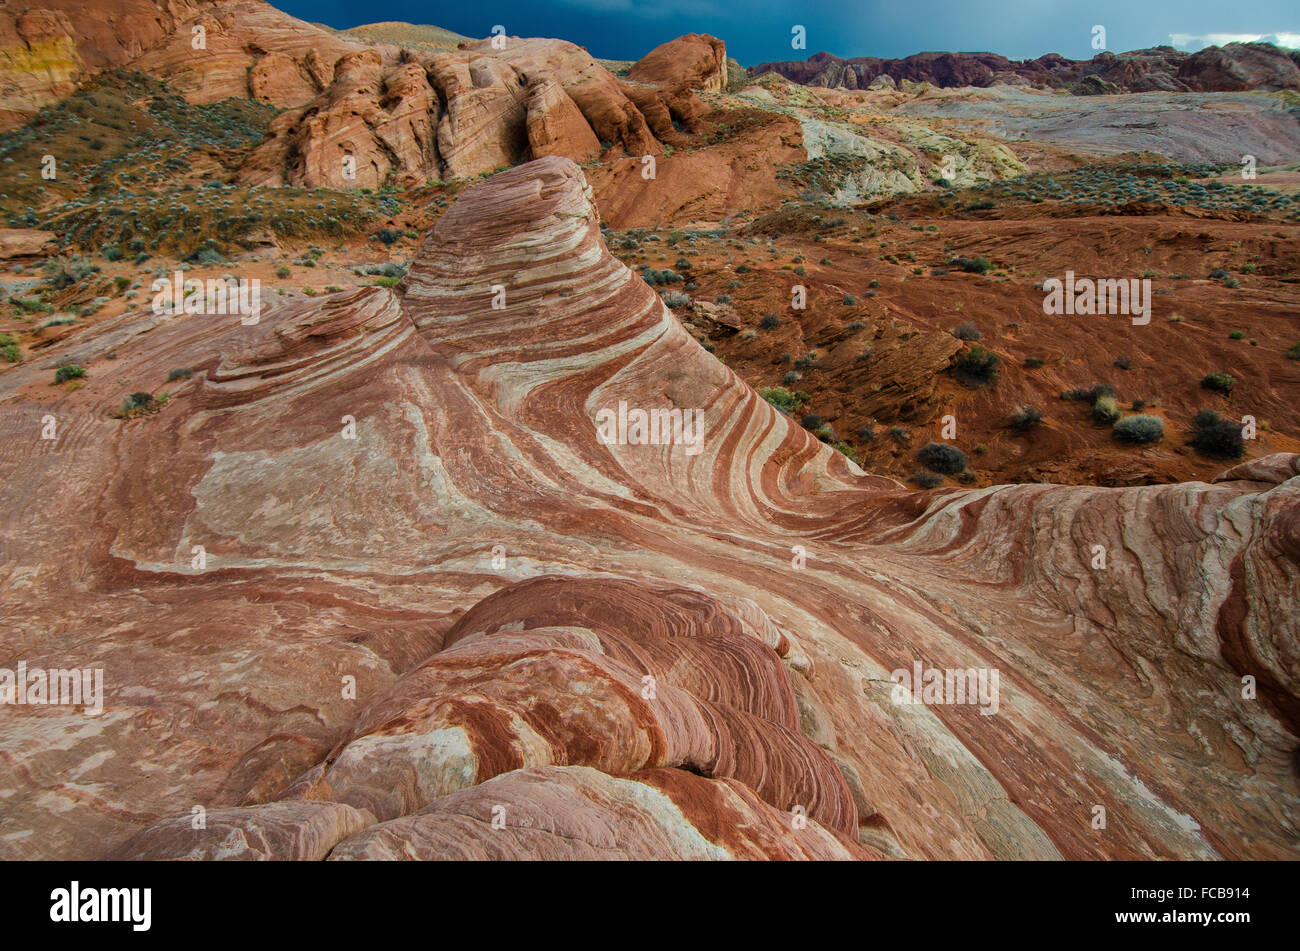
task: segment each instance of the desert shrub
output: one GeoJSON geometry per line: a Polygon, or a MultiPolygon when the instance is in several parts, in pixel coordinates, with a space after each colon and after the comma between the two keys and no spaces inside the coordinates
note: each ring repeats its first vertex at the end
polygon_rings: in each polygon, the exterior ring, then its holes
{"type": "Polygon", "coordinates": [[[404,231],[385,227],[378,230],[373,237],[387,246],[391,246],[404,236],[404,231]]]}
{"type": "Polygon", "coordinates": [[[1017,406],[1011,415],[1011,426],[1017,430],[1026,431],[1041,423],[1044,417],[1042,412],[1035,408],[1026,406],[1017,406]]]}
{"type": "Polygon", "coordinates": [[[1089,388],[1077,388],[1065,391],[1061,395],[1062,400],[1075,401],[1083,401],[1090,404],[1094,403],[1103,396],[1117,397],[1117,393],[1114,387],[1108,384],[1098,383],[1089,388]]]}
{"type": "Polygon", "coordinates": [[[791,391],[783,387],[770,387],[759,390],[759,395],[770,404],[782,412],[791,413],[796,412],[811,401],[811,396],[803,391],[791,391]]]}
{"type": "Polygon", "coordinates": [[[193,373],[192,369],[187,367],[185,368],[179,368],[171,370],[168,375],[168,381],[174,381],[189,378],[193,373]]]}
{"type": "Polygon", "coordinates": [[[960,267],[963,271],[971,273],[986,274],[992,269],[992,265],[988,258],[982,257],[971,258],[961,257],[955,257],[949,261],[950,266],[960,267]]]}
{"type": "Polygon", "coordinates": [[[1045,361],[1043,358],[1030,356],[1026,358],[1024,362],[1024,366],[1029,369],[1038,369],[1045,365],[1045,361]]]}
{"type": "Polygon", "coordinates": [[[1244,331],[1234,330],[1229,333],[1229,339],[1236,340],[1244,339],[1246,335],[1245,335],[1244,331]]]}
{"type": "Polygon", "coordinates": [[[770,313],[766,313],[762,318],[759,325],[762,330],[771,330],[780,326],[780,319],[776,314],[770,313]]]}
{"type": "Polygon", "coordinates": [[[1289,359],[1296,360],[1300,360],[1300,342],[1293,345],[1286,351],[1286,355],[1289,359]]]}
{"type": "Polygon", "coordinates": [[[968,467],[968,458],[963,452],[955,447],[944,443],[930,442],[917,452],[917,461],[932,471],[948,475],[955,475],[968,467]]]}
{"type": "Polygon", "coordinates": [[[815,431],[825,426],[825,421],[819,415],[810,413],[804,416],[801,420],[801,424],[806,430],[815,431]]]}
{"type": "Polygon", "coordinates": [[[287,266],[281,266],[277,268],[276,276],[281,279],[286,279],[290,277],[292,273],[290,268],[287,266]]]}
{"type": "Polygon", "coordinates": [[[77,364],[66,364],[57,368],[55,372],[54,379],[55,384],[60,384],[72,379],[85,378],[86,372],[84,368],[77,364]]]}
{"type": "Polygon", "coordinates": [[[1205,376],[1201,382],[1201,387],[1227,395],[1230,394],[1236,382],[1235,378],[1224,372],[1213,372],[1205,376]]]}
{"type": "Polygon", "coordinates": [[[18,363],[21,359],[20,349],[16,341],[9,334],[0,334],[0,353],[8,363],[18,363]]]}
{"type": "Polygon", "coordinates": [[[923,489],[932,489],[943,483],[943,476],[930,472],[920,471],[913,473],[909,480],[923,489]]]}
{"type": "Polygon", "coordinates": [[[860,464],[861,460],[855,450],[851,446],[844,442],[836,440],[833,444],[833,448],[851,460],[855,463],[860,464]]]}
{"type": "Polygon", "coordinates": [[[1112,396],[1102,396],[1093,403],[1091,412],[1093,418],[1099,422],[1110,424],[1119,419],[1122,414],[1117,400],[1112,396]]]}
{"type": "Polygon", "coordinates": [[[856,305],[857,301],[856,297],[852,295],[847,294],[843,296],[843,304],[847,306],[852,306],[856,305]]]}
{"type": "Polygon", "coordinates": [[[1126,356],[1120,356],[1115,359],[1113,365],[1116,367],[1123,370],[1130,370],[1132,366],[1131,360],[1126,356]]]}
{"type": "Polygon", "coordinates": [[[104,248],[103,254],[106,260],[113,262],[120,261],[123,257],[123,252],[119,247],[111,245],[104,248]]]}
{"type": "Polygon", "coordinates": [[[864,425],[857,430],[857,437],[862,442],[871,442],[875,440],[876,436],[874,428],[870,425],[864,425]]]}
{"type": "Polygon", "coordinates": [[[1162,438],[1164,433],[1164,428],[1162,420],[1154,416],[1142,414],[1123,418],[1117,421],[1113,427],[1114,436],[1122,442],[1142,444],[1156,441],[1162,438]]]}
{"type": "Polygon", "coordinates": [[[956,338],[965,341],[979,341],[982,337],[981,332],[977,329],[973,323],[968,321],[960,324],[952,331],[952,335],[956,338]]]}
{"type": "Polygon", "coordinates": [[[685,307],[691,305],[691,298],[687,294],[677,291],[666,291],[661,293],[661,298],[665,305],[671,308],[685,307]]]}
{"type": "Polygon", "coordinates": [[[975,386],[995,383],[998,376],[999,357],[977,344],[957,356],[953,363],[953,368],[958,378],[967,383],[975,386]]]}
{"type": "Polygon", "coordinates": [[[1244,442],[1239,425],[1234,421],[1225,419],[1212,409],[1201,409],[1193,420],[1194,433],[1191,443],[1199,452],[1211,456],[1232,459],[1241,457],[1245,452],[1244,442]]]}
{"type": "Polygon", "coordinates": [[[787,386],[791,385],[802,379],[802,375],[797,370],[790,370],[783,376],[782,383],[787,386]]]}
{"type": "Polygon", "coordinates": [[[890,436],[897,443],[901,445],[907,444],[910,440],[910,436],[907,430],[901,426],[893,426],[888,431],[890,436]]]}

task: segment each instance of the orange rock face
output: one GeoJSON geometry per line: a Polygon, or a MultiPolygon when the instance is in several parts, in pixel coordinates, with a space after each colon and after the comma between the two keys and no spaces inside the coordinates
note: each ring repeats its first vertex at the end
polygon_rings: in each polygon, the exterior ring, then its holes
{"type": "Polygon", "coordinates": [[[68,96],[83,81],[101,70],[124,67],[161,77],[195,102],[215,102],[227,97],[256,98],[284,108],[300,106],[332,82],[335,63],[344,55],[367,47],[290,16],[259,0],[171,0],[161,5],[150,0],[42,0],[38,8],[15,13],[0,9],[0,82],[5,89],[5,108],[0,111],[0,129],[19,125],[44,106],[68,96]]]}
{"type": "Polygon", "coordinates": [[[635,81],[674,87],[684,85],[690,88],[713,92],[723,91],[727,84],[727,56],[724,42],[710,35],[690,33],[674,39],[657,47],[636,63],[628,73],[628,78],[635,81]]]}
{"type": "Polygon", "coordinates": [[[1023,484],[922,494],[862,471],[768,404],[696,343],[650,288],[605,250],[590,187],[573,162],[550,155],[466,189],[430,231],[405,282],[289,304],[268,301],[255,324],[231,315],[117,318],[111,362],[76,337],[0,376],[0,542],[11,655],[31,666],[103,670],[102,713],[26,702],[0,712],[0,775],[9,826],[37,834],[0,838],[0,857],[174,858],[1294,858],[1300,678],[1294,580],[1300,559],[1300,455],[1260,458],[1214,481],[1124,489],[1023,484]],[[896,682],[916,669],[990,674],[964,698],[896,682]],[[130,421],[107,415],[124,393],[168,387],[172,396],[158,413],[130,421]],[[75,360],[88,367],[84,388],[49,395],[53,366],[75,360]],[[168,368],[194,370],[169,386],[168,368]]]}
{"type": "Polygon", "coordinates": [[[560,40],[507,38],[500,49],[489,40],[461,44],[458,50],[405,55],[392,63],[374,49],[340,60],[333,83],[303,108],[277,118],[266,141],[249,157],[239,176],[252,184],[328,185],[337,188],[376,187],[391,171],[404,182],[421,183],[431,178],[469,178],[532,158],[555,155],[584,161],[612,148],[638,157],[662,151],[644,116],[619,82],[581,48],[560,40]],[[349,155],[358,172],[350,179],[341,172],[349,155]]]}

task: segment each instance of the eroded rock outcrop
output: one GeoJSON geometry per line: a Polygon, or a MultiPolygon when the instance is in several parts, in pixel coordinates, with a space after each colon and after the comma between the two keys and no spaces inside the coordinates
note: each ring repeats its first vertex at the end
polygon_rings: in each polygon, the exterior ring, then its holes
{"type": "MultiPolygon", "coordinates": [[[[581,48],[560,40],[507,37],[500,49],[489,40],[461,43],[455,51],[405,52],[394,62],[372,49],[340,60],[333,83],[304,107],[277,117],[265,142],[251,154],[239,173],[242,180],[255,184],[327,185],[338,188],[376,187],[390,172],[403,182],[419,184],[431,178],[469,178],[530,159],[553,155],[584,161],[609,150],[639,156],[662,151],[642,112],[620,83],[581,48]],[[347,166],[358,172],[351,179],[341,172],[347,166]]],[[[691,110],[682,96],[678,109],[691,110]]]]}
{"type": "Polygon", "coordinates": [[[674,39],[657,47],[631,67],[627,77],[633,81],[674,87],[685,85],[690,88],[718,93],[727,87],[728,71],[725,43],[707,34],[690,33],[674,39]]]}
{"type": "Polygon", "coordinates": [[[0,776],[10,825],[40,833],[0,840],[4,857],[257,858],[813,858],[1296,857],[1298,640],[1294,594],[1300,550],[1300,484],[1294,455],[1259,459],[1213,482],[1119,489],[1024,484],[923,494],[861,471],[769,405],[698,345],[649,288],[605,250],[587,182],[572,161],[547,156],[470,188],[438,219],[404,284],[267,308],[256,325],[216,316],[116,318],[111,371],[92,340],[72,340],[0,376],[0,498],[8,518],[0,548],[13,655],[32,665],[104,669],[104,711],[96,718],[64,706],[7,706],[0,722],[0,776]],[[890,674],[914,667],[998,671],[994,703],[909,703],[890,674]],[[173,365],[194,369],[159,413],[128,422],[107,415],[124,392],[159,388],[173,365]],[[54,363],[75,359],[89,367],[85,387],[42,402],[54,363]],[[44,415],[56,417],[57,439],[41,439],[44,415]],[[195,805],[209,810],[206,830],[188,821],[195,805]],[[1243,697],[1242,676],[1255,677],[1259,696],[1243,697]]]}

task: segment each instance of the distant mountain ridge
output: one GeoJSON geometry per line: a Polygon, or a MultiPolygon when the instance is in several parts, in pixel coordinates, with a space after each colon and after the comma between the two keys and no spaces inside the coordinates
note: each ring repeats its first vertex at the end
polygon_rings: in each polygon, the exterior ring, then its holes
{"type": "Polygon", "coordinates": [[[1287,50],[1265,43],[1233,43],[1188,54],[1167,45],[1122,53],[1103,52],[1089,60],[1071,60],[1054,53],[1019,62],[991,52],[923,52],[899,59],[868,57],[844,59],[822,51],[803,61],[766,62],[750,69],[751,74],[777,73],[799,84],[832,88],[865,89],[875,83],[923,82],[942,87],[1009,85],[1033,85],[1066,89],[1079,94],[1164,91],[1177,92],[1300,90],[1300,51],[1287,50]]]}

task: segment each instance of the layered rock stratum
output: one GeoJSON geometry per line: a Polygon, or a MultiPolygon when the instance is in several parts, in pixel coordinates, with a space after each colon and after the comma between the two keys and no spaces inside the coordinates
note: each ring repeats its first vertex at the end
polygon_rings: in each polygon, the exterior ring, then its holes
{"type": "Polygon", "coordinates": [[[606,251],[590,187],[572,160],[548,155],[468,188],[435,224],[403,283],[266,306],[259,319],[127,312],[0,376],[0,490],[6,522],[0,547],[10,665],[103,669],[106,701],[99,717],[61,706],[8,705],[0,722],[5,858],[1296,858],[1300,455],[1268,455],[1203,482],[1121,489],[1035,484],[920,493],[861,470],[768,404],[695,342],[649,287],[606,251]],[[890,673],[914,667],[997,670],[997,707],[905,702],[890,673]],[[701,412],[702,437],[692,445],[607,442],[604,411],[701,412]],[[156,412],[123,420],[109,415],[125,392],[158,390],[175,367],[192,371],[156,412]],[[90,368],[84,387],[49,398],[51,370],[73,360],[90,368]]]}

